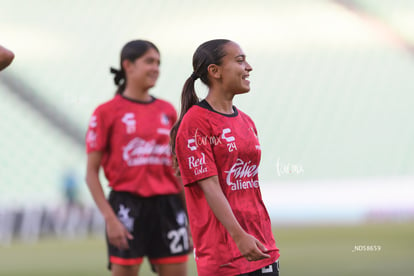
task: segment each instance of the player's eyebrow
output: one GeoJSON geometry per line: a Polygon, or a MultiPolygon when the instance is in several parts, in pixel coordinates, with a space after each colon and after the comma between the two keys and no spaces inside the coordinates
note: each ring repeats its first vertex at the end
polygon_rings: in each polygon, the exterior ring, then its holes
{"type": "Polygon", "coordinates": [[[238,55],[235,57],[236,59],[240,57],[245,58],[246,58],[246,55],[242,54],[241,54],[239,55],[238,55]]]}

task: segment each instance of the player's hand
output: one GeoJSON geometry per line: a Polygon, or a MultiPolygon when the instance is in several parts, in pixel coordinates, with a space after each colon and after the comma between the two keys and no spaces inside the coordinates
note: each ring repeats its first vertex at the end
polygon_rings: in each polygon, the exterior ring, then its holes
{"type": "Polygon", "coordinates": [[[115,218],[116,219],[108,220],[106,223],[106,229],[109,242],[109,243],[118,248],[122,250],[127,249],[129,248],[128,244],[128,240],[132,240],[134,238],[133,237],[119,220],[115,218]]]}
{"type": "Polygon", "coordinates": [[[244,257],[249,261],[257,261],[263,259],[270,258],[270,255],[266,254],[267,250],[261,242],[256,239],[256,238],[249,234],[245,233],[240,237],[235,240],[236,244],[240,251],[243,257],[244,257]]]}

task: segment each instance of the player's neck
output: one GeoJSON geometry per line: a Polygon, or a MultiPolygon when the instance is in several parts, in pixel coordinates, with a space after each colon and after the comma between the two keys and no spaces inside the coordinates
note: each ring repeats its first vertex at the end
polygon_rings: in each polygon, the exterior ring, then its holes
{"type": "Polygon", "coordinates": [[[232,99],[233,99],[233,95],[229,96],[224,93],[215,93],[212,91],[210,91],[205,99],[214,110],[220,113],[227,114],[232,114],[234,113],[232,99]]]}
{"type": "Polygon", "coordinates": [[[151,101],[152,98],[151,97],[149,94],[149,90],[148,89],[144,89],[137,87],[133,87],[127,86],[123,93],[123,97],[124,96],[127,98],[138,101],[146,102],[151,101]]]}

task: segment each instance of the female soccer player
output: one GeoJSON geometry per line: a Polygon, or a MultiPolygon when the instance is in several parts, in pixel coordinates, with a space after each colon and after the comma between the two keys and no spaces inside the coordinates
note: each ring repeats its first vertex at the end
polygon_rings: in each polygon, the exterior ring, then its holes
{"type": "Polygon", "coordinates": [[[10,65],[14,58],[14,53],[11,51],[5,48],[0,45],[0,71],[4,69],[5,68],[10,65]]]}
{"type": "Polygon", "coordinates": [[[87,151],[88,155],[86,180],[92,196],[105,219],[109,259],[109,267],[112,271],[112,275],[121,276],[137,275],[144,256],[148,256],[150,262],[161,276],[182,276],[187,274],[187,262],[190,246],[188,241],[187,220],[182,183],[178,180],[172,167],[171,149],[169,143],[169,132],[176,119],[176,111],[170,103],[153,97],[149,93],[149,89],[155,86],[159,73],[160,55],[156,46],[148,41],[137,40],[127,43],[123,48],[121,54],[121,70],[110,69],[115,75],[114,81],[118,87],[117,93],[113,99],[97,107],[91,118],[86,138],[87,151]],[[107,201],[105,197],[98,173],[101,165],[112,189],[107,201]]]}
{"type": "Polygon", "coordinates": [[[206,42],[198,47],[193,57],[193,72],[183,86],[180,118],[171,131],[172,146],[175,151],[180,171],[184,184],[191,229],[194,242],[194,251],[199,276],[265,275],[269,276],[278,275],[278,266],[279,250],[276,246],[272,232],[270,219],[261,197],[258,176],[258,169],[261,153],[256,128],[250,117],[233,106],[233,97],[238,94],[247,93],[250,89],[249,75],[252,69],[239,45],[229,40],[220,39],[206,42]],[[194,81],[199,78],[209,89],[206,99],[199,102],[194,89],[194,81]]]}

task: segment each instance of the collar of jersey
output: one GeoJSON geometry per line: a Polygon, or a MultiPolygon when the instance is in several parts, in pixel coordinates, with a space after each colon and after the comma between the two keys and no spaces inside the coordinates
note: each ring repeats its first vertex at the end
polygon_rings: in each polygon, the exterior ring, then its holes
{"type": "Polygon", "coordinates": [[[144,104],[148,104],[153,103],[156,99],[155,97],[151,96],[151,100],[149,101],[142,101],[136,100],[126,97],[125,96],[121,94],[120,96],[124,99],[128,101],[134,102],[135,103],[144,104]]]}
{"type": "Polygon", "coordinates": [[[230,117],[236,117],[238,115],[238,111],[236,107],[234,106],[232,107],[234,112],[234,113],[231,114],[227,114],[221,113],[213,109],[209,103],[204,99],[205,100],[203,100],[197,104],[197,105],[201,107],[209,110],[210,111],[214,112],[223,116],[230,117]]]}

